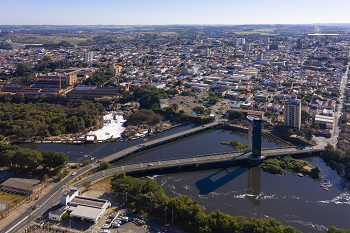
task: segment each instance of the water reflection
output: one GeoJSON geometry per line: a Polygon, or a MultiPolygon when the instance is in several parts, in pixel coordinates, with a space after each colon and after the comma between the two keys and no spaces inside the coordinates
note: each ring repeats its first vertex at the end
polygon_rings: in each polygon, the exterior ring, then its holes
{"type": "Polygon", "coordinates": [[[259,206],[260,204],[260,200],[259,196],[261,191],[261,169],[258,167],[252,167],[252,168],[248,170],[248,182],[247,193],[246,198],[253,203],[254,206],[259,206]]]}
{"type": "Polygon", "coordinates": [[[214,191],[242,174],[248,170],[248,168],[246,167],[240,167],[230,172],[226,169],[224,169],[220,170],[213,174],[203,179],[197,181],[195,184],[199,191],[199,194],[203,195],[208,194],[214,191]]]}

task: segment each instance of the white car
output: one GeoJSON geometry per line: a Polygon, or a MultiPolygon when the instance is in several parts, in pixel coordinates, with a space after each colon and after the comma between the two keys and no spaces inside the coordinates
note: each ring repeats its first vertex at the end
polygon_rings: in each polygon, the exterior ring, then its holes
{"type": "Polygon", "coordinates": [[[110,227],[110,225],[109,224],[105,224],[100,228],[105,229],[111,228],[110,227]]]}
{"type": "Polygon", "coordinates": [[[72,176],[76,175],[76,172],[74,172],[70,175],[72,176]]]}

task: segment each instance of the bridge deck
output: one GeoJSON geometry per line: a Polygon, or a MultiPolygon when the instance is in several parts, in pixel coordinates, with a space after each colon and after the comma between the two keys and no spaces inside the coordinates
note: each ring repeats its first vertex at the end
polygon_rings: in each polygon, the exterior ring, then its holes
{"type": "Polygon", "coordinates": [[[219,124],[218,122],[214,122],[209,124],[197,127],[181,132],[177,133],[167,136],[153,140],[148,142],[142,143],[143,147],[140,147],[140,145],[136,145],[123,150],[110,155],[102,159],[104,161],[108,162],[116,160],[120,158],[124,157],[129,154],[144,150],[145,149],[156,146],[157,145],[183,137],[187,135],[196,133],[202,131],[207,130],[205,129],[211,128],[219,124]]]}
{"type": "MultiPolygon", "coordinates": [[[[151,162],[143,163],[136,163],[132,164],[113,167],[107,170],[101,171],[98,172],[89,176],[85,179],[74,184],[75,187],[79,187],[85,182],[93,181],[116,173],[123,172],[139,172],[167,168],[187,166],[204,164],[219,163],[230,162],[244,160],[248,160],[251,156],[251,152],[245,151],[241,151],[239,152],[233,152],[219,153],[207,155],[193,157],[168,160],[163,160],[151,162]]],[[[314,152],[320,152],[324,149],[317,149],[307,148],[302,150],[298,150],[294,148],[289,148],[287,149],[279,149],[275,151],[273,149],[269,150],[262,151],[262,158],[282,156],[294,154],[311,154],[314,152]]]]}

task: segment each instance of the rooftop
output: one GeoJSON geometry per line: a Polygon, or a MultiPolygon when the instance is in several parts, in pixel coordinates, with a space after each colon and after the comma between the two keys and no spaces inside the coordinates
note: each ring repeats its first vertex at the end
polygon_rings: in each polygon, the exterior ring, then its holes
{"type": "Polygon", "coordinates": [[[103,207],[107,201],[108,200],[96,199],[88,198],[80,196],[76,196],[75,199],[74,197],[70,203],[78,204],[79,206],[82,205],[94,207],[100,208],[104,208],[103,207]]]}
{"type": "Polygon", "coordinates": [[[28,190],[33,191],[35,188],[40,182],[40,180],[27,179],[21,178],[10,178],[3,183],[2,182],[2,186],[4,186],[16,189],[23,190],[28,190]]]}

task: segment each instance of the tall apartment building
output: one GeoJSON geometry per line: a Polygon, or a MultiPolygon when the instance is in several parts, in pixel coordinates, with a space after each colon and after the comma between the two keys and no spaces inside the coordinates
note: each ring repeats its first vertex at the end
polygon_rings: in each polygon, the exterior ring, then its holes
{"type": "Polygon", "coordinates": [[[89,52],[85,52],[84,55],[84,62],[88,62],[93,61],[93,51],[87,51],[89,52]]]}
{"type": "Polygon", "coordinates": [[[302,40],[301,42],[300,37],[297,42],[297,49],[302,49],[302,40]]]}
{"type": "Polygon", "coordinates": [[[249,43],[247,43],[243,45],[242,50],[245,51],[249,51],[251,47],[249,43]]]}
{"type": "Polygon", "coordinates": [[[293,128],[298,128],[296,129],[300,130],[301,124],[301,102],[296,97],[296,95],[292,95],[290,99],[289,100],[285,102],[284,109],[284,123],[285,125],[293,128]]]}
{"type": "Polygon", "coordinates": [[[269,50],[278,50],[279,45],[276,43],[271,44],[269,46],[269,50]]]}
{"type": "Polygon", "coordinates": [[[203,55],[206,56],[211,56],[211,52],[210,48],[206,48],[204,51],[203,55]]]}
{"type": "Polygon", "coordinates": [[[236,47],[238,47],[240,45],[244,45],[245,43],[245,38],[237,38],[236,41],[236,47]]]}
{"type": "Polygon", "coordinates": [[[261,51],[259,55],[258,53],[257,60],[258,61],[260,61],[264,59],[264,53],[262,52],[261,51]]]}

